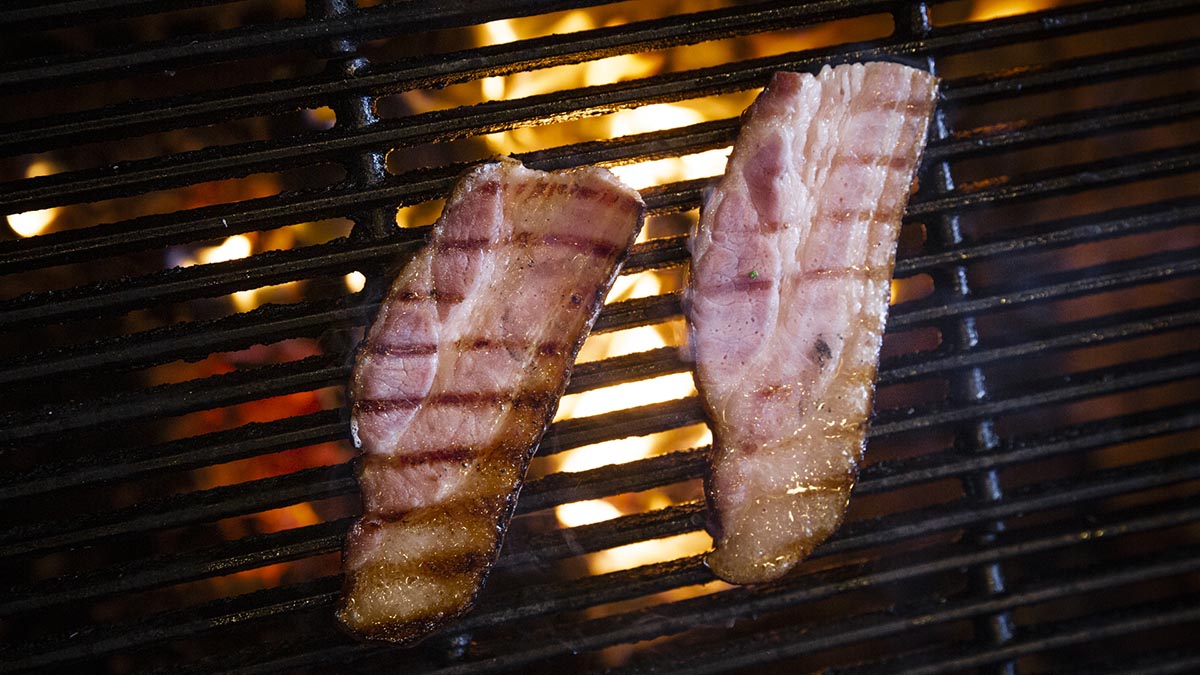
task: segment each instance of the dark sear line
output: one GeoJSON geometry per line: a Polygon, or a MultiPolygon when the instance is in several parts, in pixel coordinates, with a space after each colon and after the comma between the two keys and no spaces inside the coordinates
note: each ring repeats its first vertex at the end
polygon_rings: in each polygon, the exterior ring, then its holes
{"type": "Polygon", "coordinates": [[[463,406],[486,405],[511,405],[517,408],[534,408],[544,405],[553,396],[553,392],[542,391],[534,392],[445,392],[432,394],[422,397],[386,399],[371,399],[355,401],[354,406],[354,413],[375,413],[414,408],[420,406],[463,406]]]}
{"type": "Polygon", "coordinates": [[[413,356],[427,356],[437,353],[437,345],[432,343],[420,344],[396,345],[386,345],[369,342],[363,347],[367,352],[371,354],[390,357],[413,356]]]}
{"type": "MultiPolygon", "coordinates": [[[[523,352],[533,347],[534,354],[550,357],[560,355],[564,348],[561,343],[550,341],[540,343],[535,346],[529,341],[517,339],[494,339],[479,337],[481,338],[463,338],[455,343],[454,348],[460,353],[493,349],[523,352]]],[[[363,348],[367,353],[386,357],[425,356],[436,354],[439,348],[438,343],[421,343],[390,345],[368,342],[363,348]]]]}
{"type": "Polygon", "coordinates": [[[611,258],[625,250],[609,242],[585,237],[562,234],[547,234],[540,238],[541,243],[551,246],[563,246],[573,248],[603,258],[611,258]]]}
{"type": "Polygon", "coordinates": [[[903,211],[854,210],[832,210],[820,212],[817,217],[817,221],[841,225],[846,225],[854,223],[865,223],[871,225],[876,225],[893,222],[901,217],[903,211]]]}
{"type": "Polygon", "coordinates": [[[544,196],[561,195],[567,195],[578,199],[593,200],[605,204],[615,204],[623,200],[627,202],[622,195],[613,191],[601,191],[588,186],[576,183],[530,184],[526,182],[519,182],[512,186],[511,191],[514,196],[531,198],[544,196]]]}
{"type": "Polygon", "coordinates": [[[421,465],[431,463],[462,462],[474,459],[475,453],[474,448],[463,446],[452,446],[423,452],[386,455],[372,453],[361,456],[362,466],[403,467],[421,465]]]}
{"type": "Polygon", "coordinates": [[[460,352],[478,351],[495,349],[516,352],[527,352],[532,346],[535,353],[544,356],[555,356],[561,354],[564,348],[561,343],[553,341],[544,341],[534,346],[531,341],[516,338],[496,339],[480,337],[476,338],[464,338],[455,343],[455,348],[460,352]]]}
{"type": "MultiPolygon", "coordinates": [[[[865,209],[861,210],[840,210],[819,212],[813,219],[814,223],[828,223],[842,225],[849,225],[857,223],[866,223],[870,225],[875,225],[893,221],[900,216],[895,212],[882,212],[865,209]]],[[[766,233],[775,233],[798,227],[796,223],[770,221],[766,221],[759,224],[755,231],[766,233]]],[[[877,166],[885,166],[883,163],[877,166]]]]}
{"type": "Polygon", "coordinates": [[[479,566],[487,564],[490,560],[488,551],[468,550],[444,552],[436,557],[401,561],[383,561],[373,564],[368,568],[371,573],[387,578],[411,576],[416,574],[435,575],[444,578],[450,578],[467,575],[479,566]]]}
{"type": "Polygon", "coordinates": [[[879,154],[853,155],[838,155],[832,163],[832,167],[847,166],[886,168],[898,171],[908,171],[911,167],[911,158],[879,154]]]}
{"type": "Polygon", "coordinates": [[[440,238],[433,242],[433,247],[437,250],[441,251],[454,250],[485,250],[495,245],[501,245],[505,242],[496,242],[489,238],[483,237],[469,238],[456,239],[440,238]]]}
{"type": "Polygon", "coordinates": [[[464,301],[464,296],[460,294],[449,293],[433,289],[421,291],[413,290],[403,290],[396,292],[395,296],[389,299],[389,303],[398,301],[407,302],[414,302],[433,301],[444,304],[458,304],[464,301]]]}
{"type": "MultiPolygon", "coordinates": [[[[860,279],[876,281],[890,280],[891,274],[888,270],[879,268],[820,268],[784,275],[785,279],[793,281],[810,281],[822,279],[840,280],[847,279],[860,279]]],[[[775,280],[761,275],[755,272],[751,272],[736,277],[728,282],[703,286],[703,291],[707,293],[719,293],[768,290],[775,286],[775,280]]]]}
{"type": "Polygon", "coordinates": [[[448,518],[452,521],[483,517],[490,517],[505,510],[508,506],[508,499],[468,494],[460,494],[446,501],[431,504],[413,509],[375,511],[368,518],[382,525],[408,520],[419,520],[432,515],[436,519],[444,520],[448,518]]]}
{"type": "Polygon", "coordinates": [[[529,246],[553,246],[573,248],[603,258],[611,258],[622,252],[624,248],[607,241],[581,236],[565,234],[541,234],[522,232],[516,235],[510,240],[493,240],[488,238],[438,239],[431,245],[439,251],[464,251],[483,252],[512,245],[529,246]]]}

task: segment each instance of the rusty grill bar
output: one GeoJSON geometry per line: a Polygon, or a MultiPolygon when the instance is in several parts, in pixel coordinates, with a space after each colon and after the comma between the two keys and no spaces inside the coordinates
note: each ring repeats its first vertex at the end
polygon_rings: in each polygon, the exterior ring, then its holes
{"type": "MultiPolygon", "coordinates": [[[[428,35],[460,36],[484,22],[616,5],[598,0],[387,3],[187,0],[165,8],[144,0],[19,1],[0,8],[0,94],[10,111],[0,118],[0,213],[70,207],[85,215],[74,227],[23,238],[7,229],[0,238],[0,351],[0,572],[0,672],[354,672],[384,667],[431,673],[610,669],[617,672],[1063,672],[1189,672],[1200,665],[1192,634],[1200,625],[1200,410],[1198,402],[1200,151],[1200,2],[1061,2],[999,18],[944,19],[993,2],[677,2],[651,18],[474,48],[458,43],[388,59],[393,44],[428,35]],[[192,473],[326,443],[349,447],[337,390],[347,379],[356,332],[371,319],[391,266],[418,246],[427,227],[396,228],[396,210],[442,197],[468,161],[451,152],[417,167],[389,168],[389,154],[452,147],[483,135],[759,88],[773,72],[875,58],[902,59],[944,77],[939,113],[908,214],[896,275],[904,283],[927,278],[929,289],[892,306],[866,465],[846,525],[793,576],[757,589],[713,586],[693,597],[662,594],[713,582],[699,555],[600,574],[579,573],[582,555],[703,529],[704,507],[696,492],[669,505],[569,528],[553,524],[553,506],[696,482],[704,472],[704,447],[574,473],[550,472],[527,483],[494,578],[473,614],[415,650],[357,643],[335,631],[331,613],[341,585],[334,560],[358,503],[349,461],[202,486],[192,473]],[[828,44],[590,86],[409,114],[378,115],[387,97],[602,59],[884,16],[893,21],[886,35],[865,41],[825,38],[828,44]],[[351,222],[343,235],[232,260],[176,268],[167,255],[228,237],[336,218],[351,222]],[[324,105],[337,115],[331,129],[273,127],[261,138],[190,142],[108,164],[98,147],[288,116],[324,105]],[[118,209],[175,190],[299,169],[322,178],[293,189],[156,210],[118,209]],[[303,337],[319,352],[156,382],[145,373],[303,337]],[[172,433],[176,419],[325,390],[320,409],[172,433]],[[89,43],[105,26],[169,26],[172,16],[253,18],[235,25],[104,47],[89,43]],[[321,504],[321,520],[308,524],[224,536],[219,524],[303,503],[321,504]],[[230,294],[298,280],[307,284],[296,301],[222,314],[211,309],[230,294]],[[170,80],[165,94],[99,95],[100,105],[45,112],[47,100],[170,80]],[[290,576],[243,591],[229,579],[286,562],[290,576]],[[207,82],[215,67],[242,67],[258,79],[207,82]],[[25,167],[47,158],[65,164],[50,176],[25,176],[25,167]],[[334,292],[349,271],[366,273],[364,291],[334,292]],[[82,47],[51,54],[35,38],[82,47]]],[[[518,155],[536,168],[627,164],[727,148],[739,130],[736,116],[660,131],[574,142],[518,155]]],[[[698,401],[691,397],[555,422],[538,452],[542,458],[614,439],[678,429],[704,421],[698,401]]],[[[577,365],[568,394],[689,370],[680,347],[668,346],[577,365]]],[[[601,334],[678,318],[678,291],[609,303],[595,327],[601,334]]],[[[642,191],[653,218],[695,213],[712,178],[655,184],[642,191]]],[[[685,266],[686,238],[676,233],[637,244],[625,274],[685,266]]]]}

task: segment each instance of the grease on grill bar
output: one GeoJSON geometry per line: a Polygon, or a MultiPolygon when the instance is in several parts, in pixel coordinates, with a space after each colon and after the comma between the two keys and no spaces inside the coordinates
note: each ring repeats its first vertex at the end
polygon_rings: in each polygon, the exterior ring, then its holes
{"type": "Polygon", "coordinates": [[[0,574],[0,672],[318,672],[401,668],[408,672],[763,671],[1040,673],[1194,669],[1197,454],[1197,274],[1200,270],[1197,4],[1193,1],[907,0],[398,3],[332,0],[151,3],[140,0],[19,1],[0,11],[0,214],[0,444],[0,574]],[[704,566],[703,460],[710,437],[680,352],[686,237],[738,131],[738,116],[775,71],[816,72],[822,63],[903,60],[941,77],[943,97],[903,225],[867,457],[844,527],[785,578],[752,591],[717,583],[704,566]],[[412,651],[357,643],[335,628],[342,536],[359,514],[344,407],[351,355],[392,271],[415,251],[459,171],[502,150],[543,171],[600,163],[640,190],[649,210],[645,228],[575,364],[575,375],[537,455],[493,577],[472,613],[412,651]]]}

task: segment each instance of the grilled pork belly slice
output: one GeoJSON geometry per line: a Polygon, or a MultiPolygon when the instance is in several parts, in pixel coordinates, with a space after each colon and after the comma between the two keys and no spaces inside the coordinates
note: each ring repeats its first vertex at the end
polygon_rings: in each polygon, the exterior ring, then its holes
{"type": "Polygon", "coordinates": [[[705,484],[715,548],[707,560],[716,575],[733,583],[764,582],[781,576],[840,526],[863,453],[900,222],[935,104],[937,79],[927,73],[897,64],[872,63],[823,68],[818,76],[779,72],[748,111],[722,181],[709,197],[692,241],[692,268],[687,309],[699,388],[713,427],[714,442],[705,484]]]}
{"type": "Polygon", "coordinates": [[[359,473],[365,513],[349,533],[344,556],[346,587],[338,617],[347,628],[364,637],[412,643],[468,610],[497,554],[530,458],[555,411],[568,379],[570,367],[643,221],[644,205],[639,195],[602,168],[544,173],[506,159],[467,172],[452,193],[426,247],[413,258],[393,284],[359,352],[352,380],[352,432],[363,453],[359,473]]]}

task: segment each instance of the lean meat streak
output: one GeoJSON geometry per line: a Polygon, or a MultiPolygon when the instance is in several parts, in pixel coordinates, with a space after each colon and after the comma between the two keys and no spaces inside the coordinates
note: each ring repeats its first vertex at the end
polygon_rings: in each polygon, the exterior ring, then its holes
{"type": "Polygon", "coordinates": [[[363,453],[359,472],[365,514],[352,529],[345,547],[346,588],[338,616],[344,625],[361,636],[413,643],[469,609],[497,554],[530,459],[555,410],[568,380],[570,367],[642,223],[645,208],[638,194],[602,168],[544,173],[507,159],[477,167],[461,178],[433,231],[429,244],[412,259],[393,284],[359,352],[351,385],[353,434],[363,453]]]}
{"type": "Polygon", "coordinates": [[[715,550],[707,559],[717,576],[734,583],[759,583],[780,577],[839,527],[862,458],[900,223],[935,104],[937,79],[925,72],[897,64],[873,63],[824,68],[817,76],[779,72],[747,112],[724,178],[707,200],[692,246],[693,259],[687,310],[696,364],[696,380],[715,432],[706,485],[715,550]]]}

